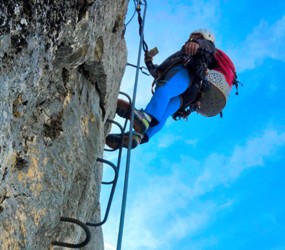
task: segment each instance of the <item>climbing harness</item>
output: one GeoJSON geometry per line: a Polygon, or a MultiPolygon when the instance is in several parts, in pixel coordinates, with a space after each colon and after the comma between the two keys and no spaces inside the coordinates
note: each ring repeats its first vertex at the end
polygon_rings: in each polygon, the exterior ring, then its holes
{"type": "MultiPolygon", "coordinates": [[[[236,87],[236,96],[238,93],[238,84],[244,85],[237,80],[237,76],[234,65],[230,58],[220,49],[216,48],[215,58],[216,64],[214,68],[212,69],[205,68],[205,75],[200,83],[200,89],[195,99],[187,103],[172,116],[174,120],[181,119],[187,119],[190,114],[195,111],[200,114],[207,117],[211,117],[220,114],[221,119],[223,116],[222,111],[226,105],[229,95],[233,85],[236,87]]],[[[191,86],[189,91],[193,90],[191,86]]]]}

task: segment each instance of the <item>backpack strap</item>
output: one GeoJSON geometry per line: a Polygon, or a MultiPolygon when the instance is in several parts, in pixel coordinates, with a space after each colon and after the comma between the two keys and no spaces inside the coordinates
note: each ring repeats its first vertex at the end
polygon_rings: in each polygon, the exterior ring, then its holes
{"type": "Polygon", "coordinates": [[[235,85],[236,91],[236,95],[239,95],[238,88],[240,83],[241,87],[242,86],[244,85],[239,81],[237,80],[237,76],[235,73],[235,79],[233,83],[234,87],[235,85]]]}

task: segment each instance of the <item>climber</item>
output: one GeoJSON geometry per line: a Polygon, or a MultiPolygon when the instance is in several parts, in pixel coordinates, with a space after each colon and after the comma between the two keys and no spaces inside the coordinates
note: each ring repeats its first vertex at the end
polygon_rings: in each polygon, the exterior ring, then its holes
{"type": "MultiPolygon", "coordinates": [[[[185,118],[194,110],[203,115],[208,116],[212,116],[220,113],[225,104],[226,98],[234,81],[233,77],[225,84],[225,79],[223,73],[213,70],[217,65],[217,61],[215,58],[216,49],[214,44],[215,40],[214,34],[205,29],[199,29],[192,32],[188,40],[180,50],[169,57],[159,66],[152,64],[152,56],[145,54],[145,62],[151,74],[155,79],[156,86],[154,94],[144,110],[134,109],[134,130],[132,136],[132,149],[141,144],[146,142],[163,127],[168,117],[172,116],[175,120],[178,118],[185,118]],[[217,77],[222,79],[222,84],[226,85],[229,87],[220,87],[221,83],[217,83],[217,77]],[[215,101],[215,107],[210,105],[215,101]],[[226,93],[223,92],[225,88],[226,93]]],[[[124,100],[118,99],[117,104],[117,114],[122,117],[130,119],[131,109],[131,104],[124,100]]],[[[115,149],[119,148],[121,140],[121,134],[109,134],[106,139],[106,143],[110,148],[115,149]]],[[[129,143],[129,133],[125,133],[123,137],[123,147],[127,148],[129,143]]]]}

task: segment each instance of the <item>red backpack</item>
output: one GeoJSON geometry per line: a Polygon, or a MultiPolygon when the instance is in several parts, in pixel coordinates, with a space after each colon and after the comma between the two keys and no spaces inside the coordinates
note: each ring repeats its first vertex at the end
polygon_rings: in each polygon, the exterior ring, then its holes
{"type": "Polygon", "coordinates": [[[231,88],[233,84],[234,85],[235,85],[237,89],[238,84],[236,72],[235,67],[232,61],[227,55],[226,53],[221,50],[216,48],[216,52],[214,56],[216,60],[216,67],[213,69],[221,73],[225,76],[226,81],[229,85],[231,88]]]}
{"type": "MultiPolygon", "coordinates": [[[[234,65],[230,58],[220,49],[216,49],[216,51],[214,55],[215,59],[215,66],[208,71],[205,79],[209,84],[210,82],[209,89],[203,92],[199,98],[198,103],[199,103],[198,110],[196,107],[196,111],[202,115],[208,117],[214,116],[219,113],[222,118],[222,112],[227,102],[228,97],[232,88],[232,85],[235,85],[238,91],[238,85],[237,77],[234,65]]],[[[236,94],[238,94],[237,90],[236,94]]]]}

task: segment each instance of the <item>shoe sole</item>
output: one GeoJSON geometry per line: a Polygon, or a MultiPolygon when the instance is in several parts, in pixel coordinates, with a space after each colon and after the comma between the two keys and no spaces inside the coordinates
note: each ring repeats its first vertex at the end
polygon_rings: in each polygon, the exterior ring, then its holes
{"type": "MultiPolygon", "coordinates": [[[[118,99],[117,102],[117,106],[116,113],[121,117],[126,119],[131,120],[131,110],[132,108],[130,103],[124,100],[120,99],[118,99]]],[[[144,134],[146,130],[148,127],[135,113],[134,116],[134,122],[133,127],[137,133],[144,134]],[[142,130],[142,126],[144,127],[142,130]]]]}
{"type": "MultiPolygon", "coordinates": [[[[115,150],[119,149],[121,145],[121,134],[109,134],[106,138],[106,145],[112,149],[115,150]]],[[[122,147],[127,148],[128,148],[129,144],[129,138],[128,133],[125,133],[123,138],[123,142],[122,147]]],[[[131,149],[132,149],[138,146],[138,143],[133,137],[132,141],[132,145],[131,149]]]]}
{"type": "Polygon", "coordinates": [[[124,100],[120,99],[118,99],[117,102],[117,107],[116,112],[119,116],[123,118],[130,119],[131,113],[131,107],[130,103],[124,100]]]}
{"type": "Polygon", "coordinates": [[[105,142],[107,146],[114,150],[116,150],[120,148],[121,144],[121,135],[114,134],[110,134],[106,137],[106,141],[105,142]]]}

